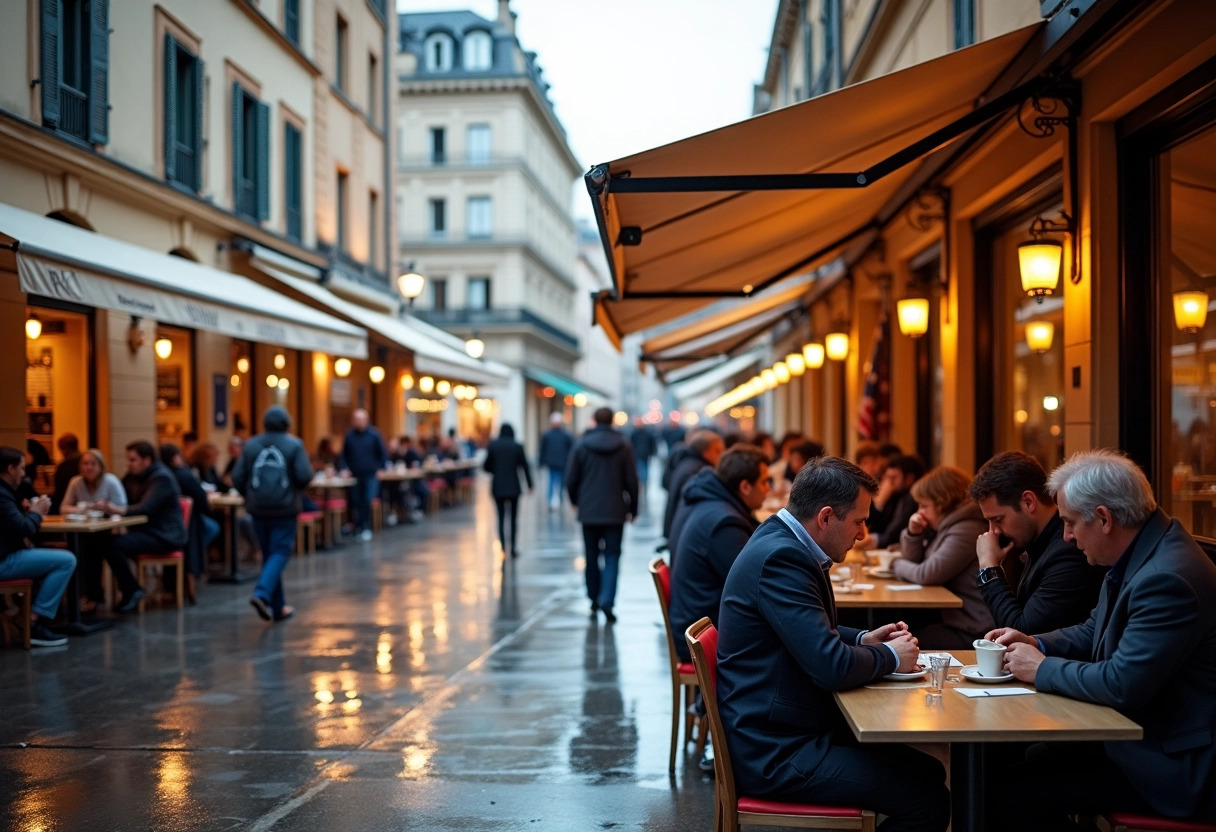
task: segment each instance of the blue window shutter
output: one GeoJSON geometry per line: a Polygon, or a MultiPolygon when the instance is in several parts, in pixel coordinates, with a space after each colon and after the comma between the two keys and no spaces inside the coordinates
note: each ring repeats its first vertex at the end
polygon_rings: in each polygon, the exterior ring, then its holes
{"type": "Polygon", "coordinates": [[[177,46],[172,34],[166,33],[164,47],[164,102],[163,113],[164,129],[163,144],[165,173],[166,179],[174,180],[178,173],[175,168],[176,156],[177,76],[177,46]]]}
{"type": "Polygon", "coordinates": [[[257,194],[257,216],[259,220],[268,220],[270,212],[269,203],[269,120],[270,110],[269,106],[259,102],[256,106],[257,122],[256,146],[257,150],[256,180],[257,194]]]}
{"type": "Polygon", "coordinates": [[[301,133],[293,126],[288,123],[285,127],[285,175],[286,229],[287,236],[297,240],[302,238],[301,196],[301,133]]]}
{"type": "Polygon", "coordinates": [[[194,62],[194,101],[195,111],[193,140],[194,144],[194,187],[196,191],[203,191],[204,111],[205,107],[204,90],[204,62],[196,58],[194,62]]]}
{"type": "Polygon", "coordinates": [[[234,82],[231,91],[231,116],[232,134],[231,138],[232,158],[233,208],[239,211],[240,203],[240,177],[243,161],[243,118],[243,91],[239,84],[234,82]]]}
{"type": "Polygon", "coordinates": [[[57,127],[60,115],[60,15],[61,5],[60,0],[40,0],[41,23],[40,76],[42,119],[44,126],[57,127]]]}
{"type": "Polygon", "coordinates": [[[90,58],[89,95],[89,133],[91,142],[97,144],[106,144],[108,140],[108,44],[109,38],[108,15],[109,0],[90,0],[90,58]]]}

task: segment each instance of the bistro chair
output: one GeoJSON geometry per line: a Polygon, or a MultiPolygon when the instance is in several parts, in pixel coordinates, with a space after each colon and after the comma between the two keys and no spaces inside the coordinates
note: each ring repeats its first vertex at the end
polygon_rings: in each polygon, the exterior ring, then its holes
{"type": "MultiPolygon", "coordinates": [[[[175,599],[177,608],[182,608],[184,603],[185,554],[183,549],[163,554],[139,554],[135,556],[136,580],[142,586],[146,570],[159,567],[175,566],[175,599]]],[[[179,497],[184,526],[189,529],[192,512],[193,500],[188,497],[179,497]]],[[[145,602],[141,600],[137,609],[142,614],[145,602]]]]}
{"type": "Polygon", "coordinates": [[[18,617],[23,641],[23,645],[26,650],[31,649],[32,609],[33,581],[28,579],[0,580],[0,595],[9,600],[14,596],[20,596],[18,617]]]}
{"type": "Polygon", "coordinates": [[[671,584],[670,569],[662,557],[655,557],[649,567],[659,600],[667,640],[672,688],[672,730],[669,761],[669,772],[674,772],[681,714],[684,714],[684,729],[685,743],[691,741],[694,720],[697,724],[696,753],[698,759],[703,753],[707,735],[707,725],[704,717],[698,719],[691,710],[697,688],[697,675],[691,662],[682,662],[677,652],[669,615],[670,591],[671,584]]]}
{"type": "Polygon", "coordinates": [[[715,779],[715,832],[738,832],[740,825],[777,826],[824,830],[856,830],[874,832],[876,819],[873,812],[856,808],[779,802],[737,795],[724,728],[720,720],[716,698],[716,671],[718,632],[707,616],[690,626],[685,634],[705,704],[714,751],[715,779]]]}
{"type": "Polygon", "coordinates": [[[1097,826],[1104,832],[1216,832],[1216,823],[1186,821],[1127,813],[1114,812],[1105,814],[1097,819],[1097,826]]]}
{"type": "Polygon", "coordinates": [[[344,498],[330,498],[326,497],[321,502],[325,517],[326,536],[328,545],[334,545],[340,540],[342,526],[348,507],[348,501],[344,498]]]}
{"type": "Polygon", "coordinates": [[[311,512],[300,512],[297,516],[297,523],[295,553],[299,555],[315,553],[323,515],[322,511],[313,511],[311,512]]]}
{"type": "Polygon", "coordinates": [[[373,531],[378,533],[382,530],[383,524],[383,500],[379,497],[375,497],[370,500],[371,518],[371,526],[373,531]]]}

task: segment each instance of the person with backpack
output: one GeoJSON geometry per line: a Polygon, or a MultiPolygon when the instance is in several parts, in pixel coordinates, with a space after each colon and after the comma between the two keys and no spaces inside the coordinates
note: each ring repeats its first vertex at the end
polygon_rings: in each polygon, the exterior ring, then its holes
{"type": "Polygon", "coordinates": [[[295,610],[285,604],[282,575],[294,551],[297,515],[301,510],[303,492],[312,480],[313,472],[310,460],[301,440],[289,434],[290,418],[284,407],[276,405],[268,409],[263,418],[264,431],[246,443],[232,473],[233,484],[246,500],[245,510],[253,519],[255,531],[263,554],[263,567],[250,602],[263,620],[277,622],[290,617],[295,610]]]}

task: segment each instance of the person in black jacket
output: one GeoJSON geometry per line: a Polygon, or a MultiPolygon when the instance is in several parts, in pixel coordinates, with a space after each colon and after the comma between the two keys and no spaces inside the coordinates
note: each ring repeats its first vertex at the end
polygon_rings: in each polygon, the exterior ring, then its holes
{"type": "Polygon", "coordinates": [[[499,539],[503,549],[507,551],[507,539],[505,533],[505,522],[508,511],[511,519],[510,553],[513,558],[518,556],[517,543],[518,503],[521,492],[519,473],[521,468],[527,481],[529,493],[533,491],[533,482],[530,468],[522,445],[515,441],[513,427],[509,424],[502,424],[499,437],[489,444],[483,468],[492,475],[491,491],[497,508],[499,539]]]}
{"type": "MultiPolygon", "coordinates": [[[[916,455],[900,455],[887,461],[879,482],[879,492],[875,499],[876,504],[881,502],[880,511],[882,526],[869,526],[869,534],[858,546],[863,549],[884,549],[899,544],[901,532],[907,528],[909,519],[918,509],[918,504],[911,494],[911,486],[925,474],[923,463],[916,455]]],[[[871,518],[875,514],[872,507],[871,518]]]]}
{"type": "Polygon", "coordinates": [[[78,439],[74,433],[64,433],[56,442],[62,458],[56,467],[54,475],[54,491],[52,495],[51,513],[59,512],[69,484],[74,477],[78,475],[81,456],[78,439]]]}
{"type": "Polygon", "coordinates": [[[67,639],[49,630],[39,619],[43,617],[51,620],[56,615],[61,598],[76,566],[76,559],[73,553],[58,549],[34,549],[29,542],[39,532],[42,520],[49,511],[51,500],[44,496],[31,499],[28,511],[16,491],[25,477],[25,454],[16,448],[0,446],[0,580],[31,579],[41,581],[32,604],[31,646],[48,647],[66,645],[67,639]]]}
{"type": "Polygon", "coordinates": [[[352,490],[352,505],[355,527],[363,541],[370,541],[373,535],[371,527],[371,501],[379,495],[379,481],[376,473],[384,469],[388,460],[388,453],[379,431],[369,423],[369,413],[363,409],[358,409],[352,415],[352,426],[345,435],[339,465],[345,476],[354,476],[356,484],[352,490]]]}
{"type": "Polygon", "coordinates": [[[637,473],[631,449],[624,436],[612,428],[613,412],[607,408],[598,408],[594,414],[595,427],[587,432],[574,448],[566,474],[566,487],[583,529],[586,558],[585,577],[592,615],[602,609],[609,624],[617,620],[613,612],[624,522],[636,519],[638,499],[637,473]],[[602,554],[604,562],[602,573],[599,560],[602,554]]]}
{"type": "Polygon", "coordinates": [[[263,566],[250,602],[260,617],[267,621],[281,621],[291,616],[295,609],[285,604],[282,576],[295,548],[296,518],[302,508],[302,495],[314,476],[311,463],[302,441],[287,433],[291,420],[285,408],[276,405],[268,409],[263,418],[264,431],[245,444],[232,475],[234,486],[245,496],[247,513],[253,517],[254,527],[263,556],[263,566]]]}
{"type": "MultiPolygon", "coordinates": [[[[175,477],[182,495],[191,499],[192,503],[189,521],[187,525],[187,541],[185,556],[188,579],[186,583],[186,595],[192,604],[195,600],[195,583],[205,570],[208,551],[221,532],[221,525],[211,514],[207,493],[192,468],[187,465],[178,446],[172,443],[164,443],[159,449],[161,461],[168,467],[175,477]]],[[[176,567],[167,567],[162,585],[168,585],[175,576],[170,570],[176,567]]]]}
{"type": "Polygon", "coordinates": [[[996,627],[1012,628],[1025,633],[1047,633],[1084,622],[1096,605],[1106,568],[1090,565],[1074,541],[1065,541],[1062,521],[1047,488],[1047,474],[1035,458],[1020,451],[999,453],[983,465],[970,486],[970,494],[989,523],[989,530],[978,538],[976,548],[980,569],[977,580],[981,595],[992,612],[996,627]],[[1026,561],[1018,570],[1021,580],[1007,575],[1006,569],[1011,566],[1009,555],[1024,551],[1026,561]]]}
{"type": "Polygon", "coordinates": [[[723,587],[732,564],[758,525],[752,513],[761,506],[770,488],[767,458],[757,446],[737,444],[723,454],[716,467],[698,472],[685,487],[683,505],[676,522],[685,521],[672,549],[670,620],[681,661],[691,662],[684,631],[703,616],[717,620],[723,587]]]}
{"type": "Polygon", "coordinates": [[[633,429],[630,435],[630,440],[638,472],[640,496],[639,505],[639,514],[645,505],[651,460],[658,452],[658,440],[654,431],[642,417],[638,416],[633,420],[633,429]]]}
{"type": "Polygon", "coordinates": [[[574,444],[574,439],[564,427],[562,413],[554,412],[550,418],[551,428],[542,436],[539,455],[539,464],[548,470],[548,501],[550,509],[557,509],[561,507],[565,471],[569,461],[569,456],[574,444]]]}
{"type": "Polygon", "coordinates": [[[118,608],[119,612],[133,612],[145,594],[132,573],[128,561],[139,554],[164,554],[185,549],[187,542],[187,533],[179,499],[181,492],[174,475],[164,464],[158,461],[154,447],[149,442],[140,440],[126,445],[128,474],[122,479],[129,503],[124,507],[107,501],[102,506],[102,510],[109,514],[147,516],[147,523],[128,529],[125,534],[115,536],[107,560],[122,592],[123,602],[118,608]]]}
{"type": "Polygon", "coordinates": [[[681,457],[674,466],[668,485],[668,497],[664,520],[663,533],[671,549],[675,543],[671,536],[671,529],[676,511],[680,504],[681,494],[685,484],[693,475],[702,469],[715,466],[725,449],[725,443],[721,436],[710,430],[697,430],[689,436],[681,457]]]}

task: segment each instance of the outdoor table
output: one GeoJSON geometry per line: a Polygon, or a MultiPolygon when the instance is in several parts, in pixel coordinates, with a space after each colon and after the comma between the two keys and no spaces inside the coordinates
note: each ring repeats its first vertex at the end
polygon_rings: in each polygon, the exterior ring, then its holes
{"type": "MultiPolygon", "coordinates": [[[[904,682],[880,682],[853,690],[834,693],[834,697],[855,737],[862,743],[946,743],[950,745],[953,830],[957,832],[978,832],[984,828],[984,748],[986,743],[1009,742],[1139,740],[1144,735],[1141,727],[1111,708],[1051,694],[969,698],[954,691],[956,687],[997,690],[1014,686],[1034,689],[1033,685],[1015,680],[994,686],[955,680],[952,672],[940,697],[927,697],[927,679],[904,682]]],[[[975,651],[948,651],[965,665],[975,664],[975,651]]]]}
{"type": "Polygon", "coordinates": [[[225,564],[223,573],[209,577],[209,580],[219,583],[239,584],[258,577],[254,574],[240,573],[239,568],[239,554],[237,510],[245,505],[245,499],[238,494],[231,494],[219,492],[212,492],[207,495],[210,508],[219,508],[223,510],[224,516],[223,547],[225,559],[225,564]]]}
{"type": "Polygon", "coordinates": [[[863,589],[845,593],[841,589],[841,583],[832,581],[836,606],[840,609],[863,609],[866,613],[867,628],[875,627],[876,609],[957,609],[963,606],[962,600],[945,586],[920,585],[910,584],[901,580],[874,577],[863,572],[857,564],[847,564],[855,571],[854,584],[872,584],[874,589],[863,589]]]}
{"type": "MultiPolygon", "coordinates": [[[[78,556],[82,550],[81,535],[105,532],[144,524],[148,522],[147,516],[142,515],[107,517],[82,521],[71,521],[63,516],[52,515],[43,518],[39,532],[65,534],[72,552],[78,556]]],[[[115,618],[100,618],[88,623],[81,621],[80,605],[79,564],[68,584],[67,598],[67,621],[62,630],[70,635],[86,635],[114,625],[115,618]]]]}
{"type": "Polygon", "coordinates": [[[325,504],[327,492],[331,490],[343,490],[356,486],[357,480],[353,477],[332,476],[322,473],[317,473],[308,488],[315,489],[322,491],[322,497],[320,506],[322,513],[322,538],[328,546],[338,541],[338,530],[333,527],[332,515],[325,504]]]}

